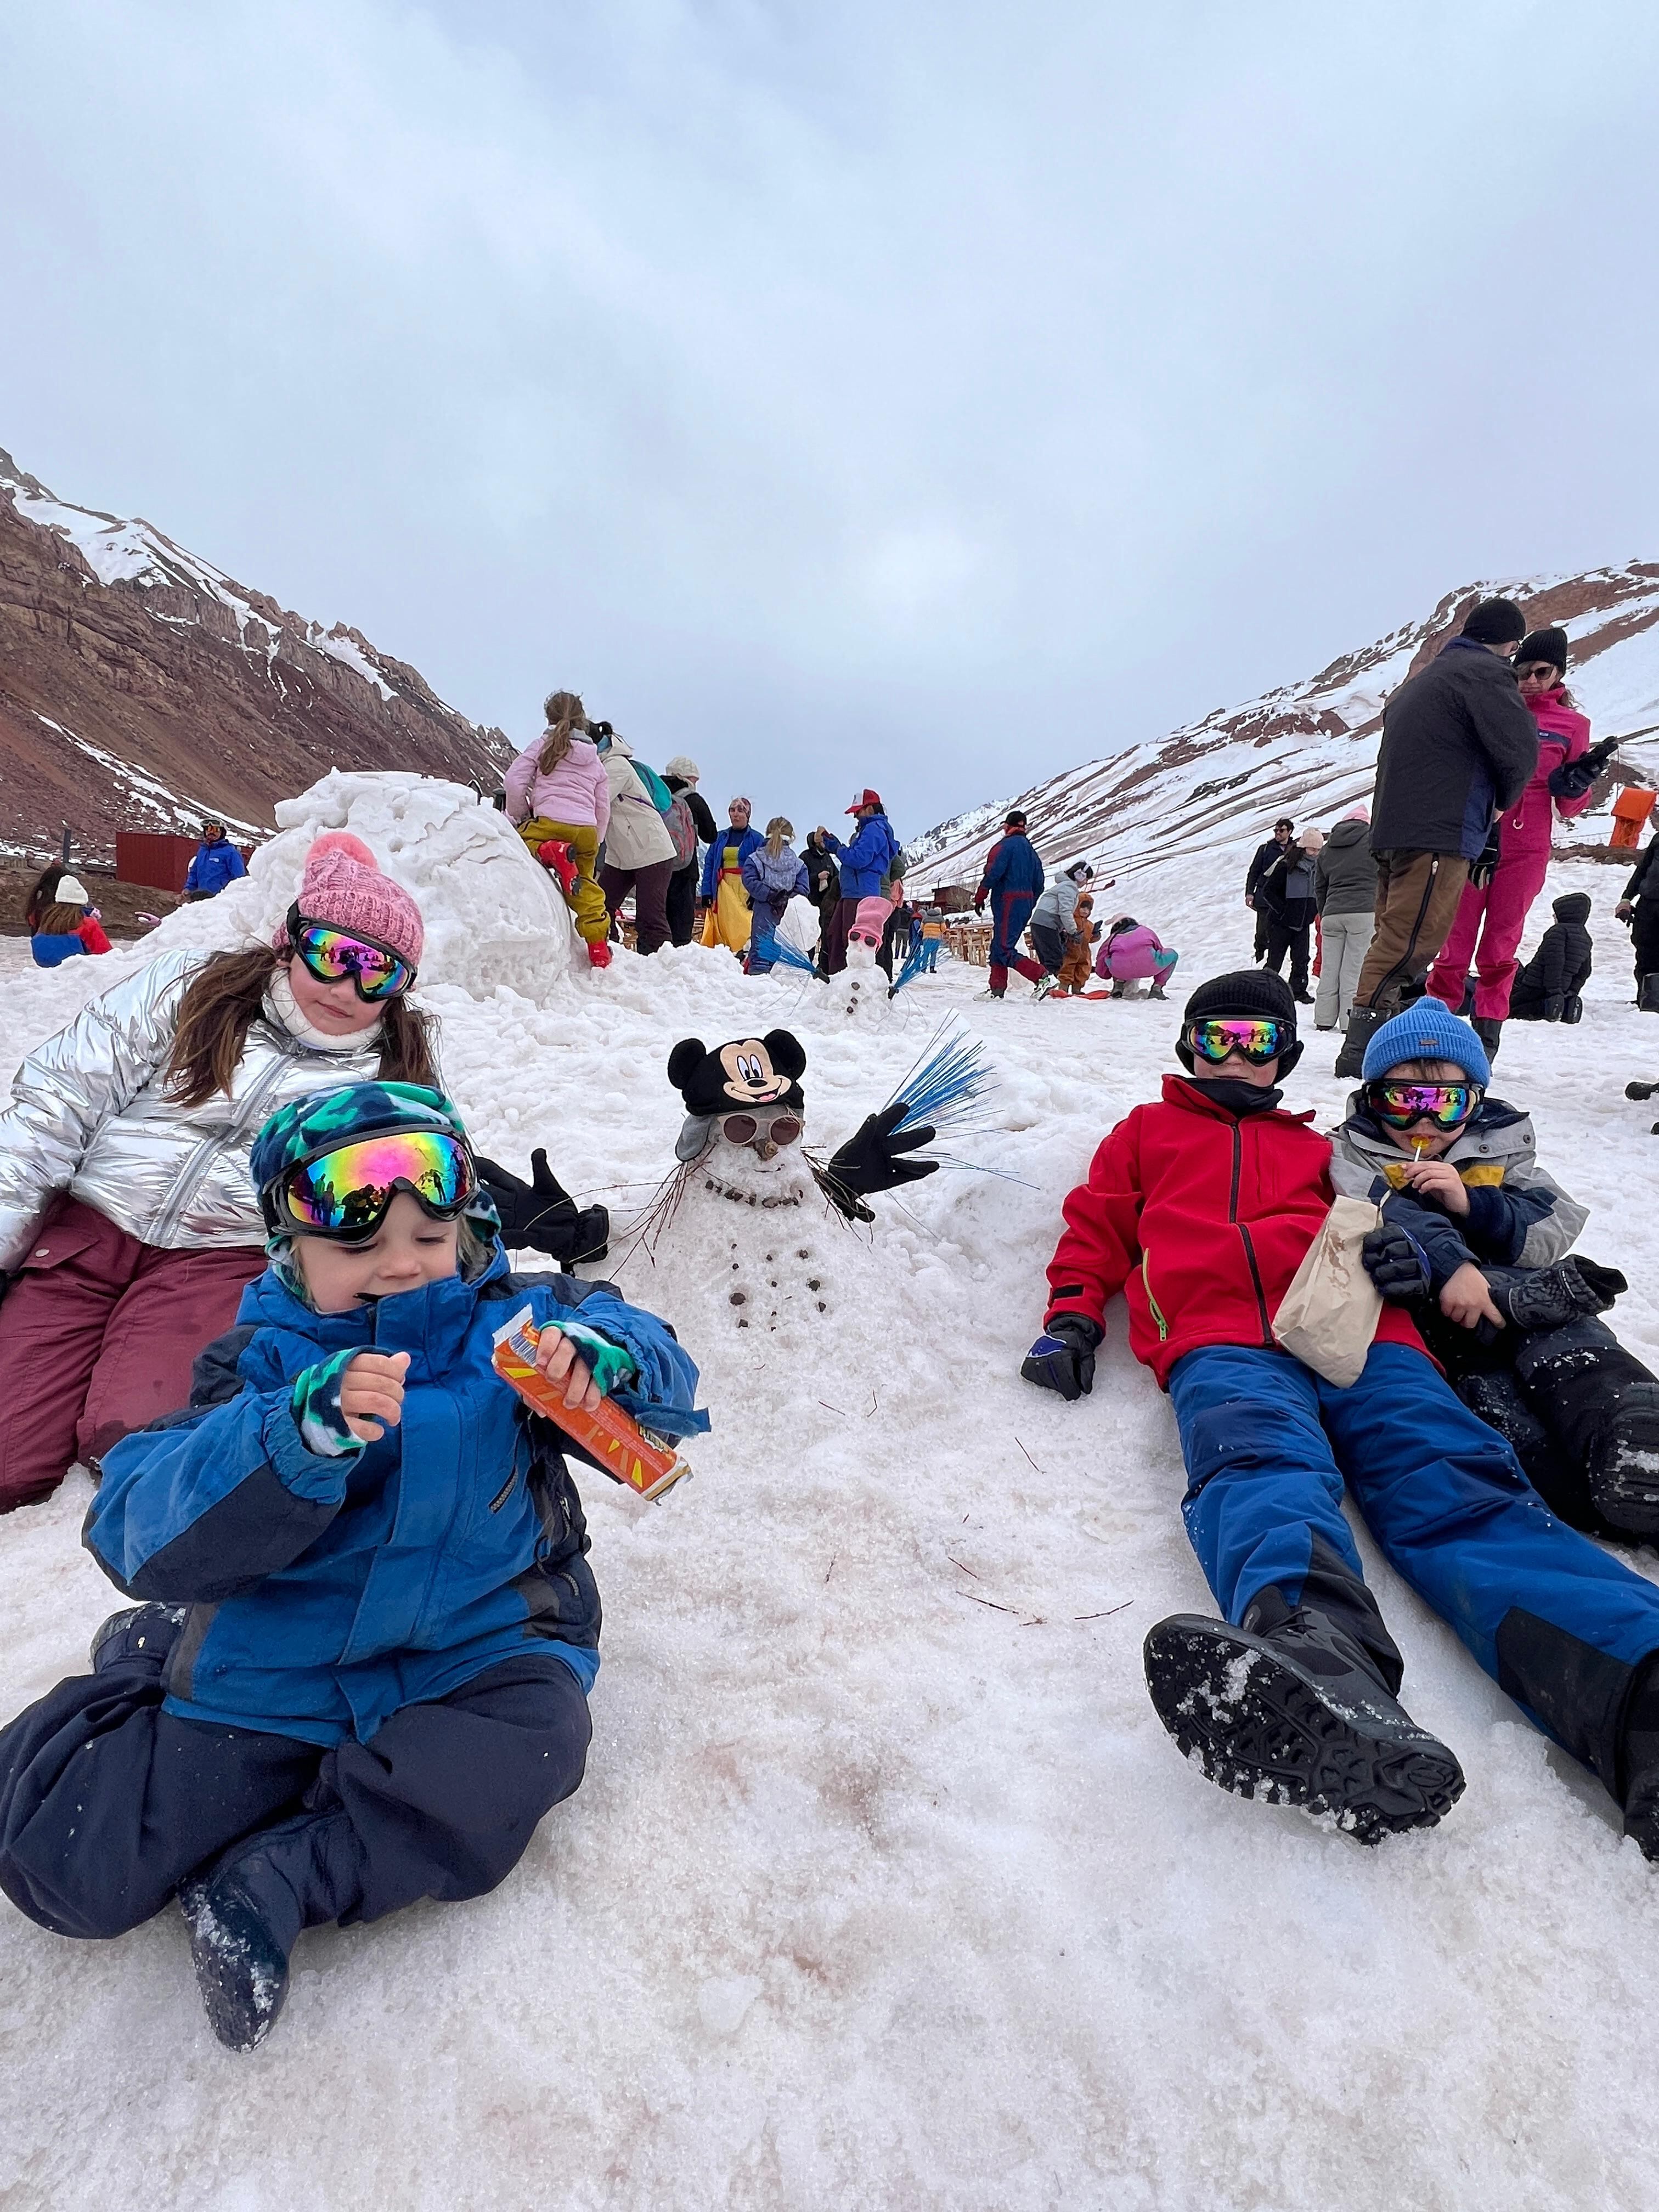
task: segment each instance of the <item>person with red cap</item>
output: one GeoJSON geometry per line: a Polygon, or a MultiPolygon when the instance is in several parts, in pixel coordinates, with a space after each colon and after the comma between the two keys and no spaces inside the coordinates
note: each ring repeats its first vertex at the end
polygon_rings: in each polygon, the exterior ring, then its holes
{"type": "Polygon", "coordinates": [[[270,942],[231,951],[170,951],[88,1003],[72,1024],[25,1058],[0,1121],[0,1365],[8,1384],[0,1412],[0,1513],[49,1497],[76,1458],[93,1463],[119,1438],[188,1401],[194,1353],[232,1325],[244,1286],[264,1269],[264,1228],[248,1177],[249,1148],[260,1123],[286,1100],[318,1088],[375,1077],[428,1085],[436,1080],[429,1018],[409,1001],[424,945],[422,915],[410,893],[381,872],[370,849],[350,833],[331,832],[310,846],[297,896],[270,942]]]}
{"type": "Polygon", "coordinates": [[[884,885],[902,872],[902,852],[892,831],[878,793],[866,787],[845,811],[858,824],[852,838],[845,843],[820,824],[817,832],[819,846],[836,855],[839,866],[841,896],[825,933],[821,965],[824,975],[839,973],[845,968],[848,933],[854,926],[860,900],[881,894],[884,885]]]}

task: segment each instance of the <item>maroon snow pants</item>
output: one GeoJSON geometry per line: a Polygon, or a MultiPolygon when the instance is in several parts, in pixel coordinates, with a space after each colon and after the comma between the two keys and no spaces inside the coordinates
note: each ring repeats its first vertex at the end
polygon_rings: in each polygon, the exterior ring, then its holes
{"type": "Polygon", "coordinates": [[[263,1248],[255,1244],[173,1251],[146,1245],[95,1210],[61,1196],[48,1209],[0,1307],[0,1514],[49,1497],[76,1460],[91,1461],[123,1436],[187,1403],[195,1354],[233,1324],[242,1290],[266,1265],[263,1248]]]}

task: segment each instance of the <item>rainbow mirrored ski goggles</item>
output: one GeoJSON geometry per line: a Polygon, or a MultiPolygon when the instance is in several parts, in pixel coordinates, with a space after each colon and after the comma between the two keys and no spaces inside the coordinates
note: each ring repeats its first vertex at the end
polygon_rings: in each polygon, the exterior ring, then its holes
{"type": "Polygon", "coordinates": [[[1287,1052],[1295,1040],[1294,1025],[1271,1018],[1224,1018],[1193,1022],[1187,1030],[1187,1042],[1196,1057],[1212,1065],[1220,1065],[1236,1052],[1251,1065],[1261,1066],[1287,1052]]]}
{"type": "Polygon", "coordinates": [[[416,1130],[374,1135],[325,1151],[295,1167],[263,1196],[267,1230],[345,1241],[362,1241],[378,1231],[397,1192],[404,1190],[436,1221],[457,1218],[477,1191],[477,1175],[468,1146],[459,1138],[434,1131],[416,1130]]]}
{"type": "Polygon", "coordinates": [[[366,1003],[380,1003],[406,991],[415,980],[416,969],[391,949],[331,925],[305,922],[295,911],[289,915],[289,933],[292,951],[318,981],[330,984],[350,978],[359,998],[366,1003]]]}
{"type": "Polygon", "coordinates": [[[1486,1093],[1479,1084],[1400,1083],[1376,1079],[1365,1086],[1366,1104],[1378,1121],[1389,1127],[1403,1130],[1426,1118],[1442,1131],[1459,1128],[1475,1113],[1486,1093]]]}

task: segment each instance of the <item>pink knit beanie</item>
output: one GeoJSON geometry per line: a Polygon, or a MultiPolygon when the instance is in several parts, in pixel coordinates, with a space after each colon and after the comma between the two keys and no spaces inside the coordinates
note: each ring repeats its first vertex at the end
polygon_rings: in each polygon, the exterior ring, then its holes
{"type": "MultiPolygon", "coordinates": [[[[309,848],[296,902],[301,916],[308,922],[325,923],[359,934],[394,951],[412,968],[417,968],[423,946],[423,927],[419,908],[408,892],[380,871],[372,852],[360,839],[346,831],[334,831],[319,836],[309,848]]],[[[281,948],[289,942],[285,924],[272,940],[281,948]]]]}
{"type": "Polygon", "coordinates": [[[894,909],[891,902],[878,896],[871,896],[859,901],[853,925],[861,934],[873,935],[878,945],[894,909]]]}

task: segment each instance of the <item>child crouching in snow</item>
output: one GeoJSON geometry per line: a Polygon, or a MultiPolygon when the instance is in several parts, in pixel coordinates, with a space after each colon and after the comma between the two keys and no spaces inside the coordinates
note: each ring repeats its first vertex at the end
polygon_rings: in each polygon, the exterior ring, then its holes
{"type": "Polygon", "coordinates": [[[1337,1191],[1379,1203],[1385,1225],[1368,1238],[1365,1261],[1383,1295],[1407,1302],[1460,1397],[1511,1442],[1529,1479],[1554,1511],[1577,1527],[1626,1540],[1659,1536],[1659,1382],[1597,1317],[1627,1285],[1622,1274],[1569,1253],[1589,1216],[1539,1165],[1531,1121],[1522,1110],[1488,1095],[1491,1066],[1478,1033],[1436,1000],[1427,997],[1376,1030],[1364,1055],[1364,1082],[1334,1139],[1333,1179],[1337,1191]]]}
{"type": "Polygon", "coordinates": [[[1066,1224],[1049,1268],[1048,1319],[1022,1372],[1073,1401],[1089,1391],[1107,1303],[1121,1289],[1128,1301],[1131,1348],[1170,1394],[1188,1476],[1182,1517],[1224,1620],[1179,1614],[1154,1626],[1145,1642],[1146,1675],[1156,1710],[1179,1747],[1224,1789],[1330,1813],[1366,1842],[1441,1819],[1465,1786],[1457,1759],[1395,1702],[1404,1665],[1370,1593],[1340,1504],[1345,1483],[1384,1555],[1531,1717],[1601,1777],[1646,1856],[1659,1858],[1659,1591],[1553,1515],[1527,1482],[1508,1443],[1462,1404],[1429,1358],[1404,1306],[1384,1304],[1362,1374],[1340,1389],[1278,1346],[1272,1320],[1332,1205],[1331,1147],[1303,1115],[1279,1112],[1277,1082],[1300,1057],[1293,998],[1279,978],[1252,969],[1210,981],[1188,1001],[1176,1048],[1186,1073],[1165,1078],[1162,1103],[1139,1105],[1109,1135],[1064,1208],[1066,1224]]]}
{"type": "Polygon", "coordinates": [[[179,1893],[209,2019],[222,2043],[248,2051],[266,2035],[286,1996],[290,1951],[306,1926],[374,1919],[422,1897],[454,1900],[488,1893],[517,1864],[541,1818],[582,1780],[600,1620],[580,1503],[552,1429],[492,1369],[493,1334],[524,1304],[544,1328],[537,1364],[590,1411],[603,1392],[675,1435],[708,1425],[692,1408],[697,1372],[665,1326],[600,1284],[510,1273],[459,1116],[441,1092],[387,1082],[342,1087],[295,1100],[266,1122],[252,1154],[272,1264],[244,1293],[238,1327],[201,1357],[192,1406],[112,1448],[86,1528],[88,1547],[137,1607],[107,1620],[93,1642],[91,1674],[68,1679],[0,1733],[0,1887],[33,1920],[64,1936],[111,1937],[141,1923],[179,1893]]]}

